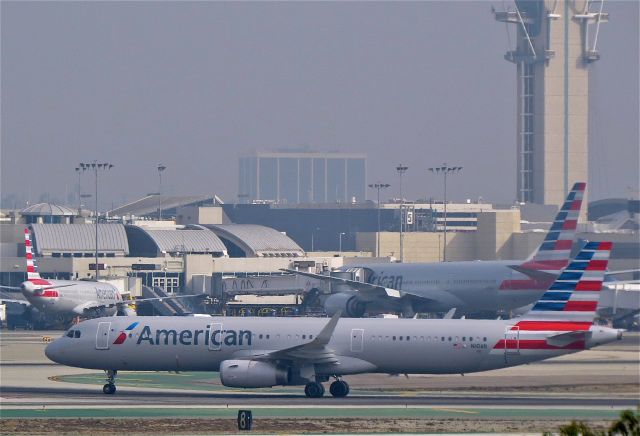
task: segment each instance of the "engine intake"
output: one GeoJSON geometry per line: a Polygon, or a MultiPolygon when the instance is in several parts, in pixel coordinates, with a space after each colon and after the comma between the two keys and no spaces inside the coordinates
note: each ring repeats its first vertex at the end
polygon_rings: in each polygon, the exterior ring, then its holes
{"type": "Polygon", "coordinates": [[[337,293],[329,296],[325,299],[324,306],[327,315],[332,316],[340,310],[347,317],[358,318],[363,316],[366,310],[366,303],[358,299],[358,297],[352,294],[346,293],[337,293]]]}
{"type": "Polygon", "coordinates": [[[279,385],[285,385],[289,384],[291,377],[289,368],[269,362],[250,360],[226,360],[221,362],[220,367],[220,376],[222,384],[228,387],[251,388],[271,387],[279,385]]]}

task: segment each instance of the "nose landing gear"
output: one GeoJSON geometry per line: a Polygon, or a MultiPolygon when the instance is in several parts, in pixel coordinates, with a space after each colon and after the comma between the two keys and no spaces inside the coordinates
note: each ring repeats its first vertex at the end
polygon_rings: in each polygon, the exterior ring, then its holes
{"type": "Polygon", "coordinates": [[[107,376],[107,382],[103,387],[103,393],[106,394],[110,395],[115,393],[116,391],[115,379],[117,375],[117,371],[115,370],[106,370],[105,372],[107,376]]]}

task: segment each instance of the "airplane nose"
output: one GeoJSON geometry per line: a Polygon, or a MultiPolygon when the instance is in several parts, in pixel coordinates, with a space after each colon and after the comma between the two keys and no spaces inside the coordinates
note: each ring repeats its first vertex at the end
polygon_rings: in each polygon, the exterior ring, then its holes
{"type": "Polygon", "coordinates": [[[55,340],[45,347],[45,354],[47,358],[54,362],[58,363],[62,363],[62,357],[64,354],[63,350],[64,346],[60,342],[60,340],[55,340]]]}

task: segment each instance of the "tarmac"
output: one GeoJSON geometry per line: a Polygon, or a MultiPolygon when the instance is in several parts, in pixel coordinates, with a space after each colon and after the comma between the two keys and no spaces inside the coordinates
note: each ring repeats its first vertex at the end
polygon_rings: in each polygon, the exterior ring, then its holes
{"type": "Polygon", "coordinates": [[[328,396],[318,399],[305,398],[302,386],[247,390],[227,388],[221,385],[217,373],[120,372],[117,380],[118,392],[112,396],[103,395],[104,373],[97,371],[66,367],[48,361],[43,352],[48,340],[60,336],[61,332],[3,331],[0,335],[0,415],[5,424],[14,419],[118,418],[233,419],[239,409],[252,409],[255,420],[297,418],[328,420],[344,419],[375,420],[388,419],[426,422],[425,420],[463,420],[481,423],[476,431],[492,429],[491,424],[500,421],[518,422],[537,421],[561,422],[573,419],[607,421],[615,419],[622,409],[637,409],[640,404],[640,335],[628,332],[622,340],[602,347],[533,364],[476,374],[439,376],[370,374],[345,377],[351,387],[350,397],[339,399],[328,396]]]}

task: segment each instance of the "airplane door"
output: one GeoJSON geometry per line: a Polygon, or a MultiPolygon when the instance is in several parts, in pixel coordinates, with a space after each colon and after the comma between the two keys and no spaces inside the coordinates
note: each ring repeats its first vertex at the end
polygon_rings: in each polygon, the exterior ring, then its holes
{"type": "Polygon", "coordinates": [[[520,331],[519,326],[506,326],[505,331],[504,349],[505,355],[505,361],[507,361],[508,357],[520,354],[519,343],[519,335],[520,331]]]}
{"type": "Polygon", "coordinates": [[[363,351],[363,342],[364,330],[362,329],[352,329],[351,332],[351,351],[354,352],[359,352],[363,351]]]}
{"type": "Polygon", "coordinates": [[[223,340],[222,337],[222,323],[212,323],[209,330],[209,344],[208,349],[212,351],[217,351],[221,350],[223,340]]]}
{"type": "Polygon", "coordinates": [[[111,322],[99,322],[96,337],[96,349],[100,350],[104,350],[109,349],[109,337],[111,322]]]}

